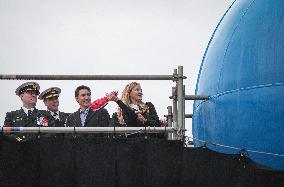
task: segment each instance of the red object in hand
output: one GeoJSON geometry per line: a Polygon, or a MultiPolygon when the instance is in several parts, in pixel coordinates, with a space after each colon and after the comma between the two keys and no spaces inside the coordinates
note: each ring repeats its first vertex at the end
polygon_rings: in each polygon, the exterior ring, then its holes
{"type": "MultiPolygon", "coordinates": [[[[93,111],[99,110],[100,109],[104,107],[108,104],[109,101],[107,97],[103,97],[103,98],[98,99],[91,104],[90,107],[93,111]]],[[[115,94],[117,97],[117,93],[118,92],[114,91],[112,92],[111,93],[111,94],[115,94]]]]}

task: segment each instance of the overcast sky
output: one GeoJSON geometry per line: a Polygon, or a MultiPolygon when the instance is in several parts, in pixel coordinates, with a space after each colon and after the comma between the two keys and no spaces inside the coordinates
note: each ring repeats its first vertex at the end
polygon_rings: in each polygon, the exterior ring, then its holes
{"type": "MultiPolygon", "coordinates": [[[[61,75],[112,75],[123,74],[138,75],[145,74],[160,75],[169,75],[180,65],[184,67],[184,74],[188,78],[184,81],[187,95],[194,94],[195,86],[201,61],[208,42],[218,22],[233,0],[90,0],[0,0],[0,74],[25,74],[29,75],[36,74],[61,75]]],[[[125,85],[132,81],[36,81],[41,85],[41,91],[52,86],[60,87],[62,91],[60,98],[60,110],[66,112],[74,112],[79,108],[74,98],[74,91],[76,87],[83,84],[89,86],[92,90],[92,100],[102,97],[107,91],[118,90],[120,96],[125,85]]],[[[140,81],[144,94],[144,101],[150,101],[155,105],[158,115],[162,118],[167,112],[167,106],[172,105],[170,98],[171,89],[175,84],[171,81],[140,81]]],[[[20,109],[22,103],[19,98],[14,92],[17,87],[27,81],[5,80],[0,80],[1,89],[0,108],[0,119],[3,123],[7,111],[20,109]]],[[[106,107],[111,115],[117,107],[115,103],[111,103],[106,107]]],[[[186,113],[192,113],[192,102],[186,100],[186,113]]],[[[186,127],[190,135],[191,132],[191,119],[186,119],[186,127]]],[[[46,109],[40,99],[37,105],[37,109],[46,109]]]]}

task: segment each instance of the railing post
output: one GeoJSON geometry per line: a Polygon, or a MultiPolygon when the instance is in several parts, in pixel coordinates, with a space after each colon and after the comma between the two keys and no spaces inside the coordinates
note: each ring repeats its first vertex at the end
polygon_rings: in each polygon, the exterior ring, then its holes
{"type": "MultiPolygon", "coordinates": [[[[178,70],[177,85],[177,93],[178,107],[177,120],[177,124],[178,130],[180,130],[182,132],[184,131],[184,119],[185,115],[184,108],[184,101],[183,84],[183,66],[178,66],[178,70]]],[[[183,133],[181,133],[182,136],[183,133]]]]}
{"type": "MultiPolygon", "coordinates": [[[[171,99],[173,99],[173,127],[177,129],[178,129],[178,122],[177,118],[178,110],[177,105],[178,107],[177,96],[177,86],[178,78],[177,80],[178,74],[177,69],[174,69],[173,77],[175,78],[176,83],[175,87],[172,87],[172,95],[171,99]]],[[[173,139],[175,140],[179,139],[179,138],[178,134],[173,134],[173,139]]]]}
{"type": "Polygon", "coordinates": [[[185,130],[185,85],[183,85],[183,101],[182,99],[183,103],[183,124],[182,122],[183,126],[182,129],[185,130]]]}
{"type": "Polygon", "coordinates": [[[177,125],[177,98],[176,87],[172,87],[172,93],[173,107],[173,119],[174,127],[177,128],[176,123],[177,125]]]}
{"type": "MultiPolygon", "coordinates": [[[[168,106],[167,109],[168,109],[167,122],[167,126],[169,127],[173,127],[173,123],[172,125],[173,119],[172,110],[172,106],[168,106]]],[[[173,138],[172,137],[172,133],[168,133],[168,140],[172,140],[173,138]]]]}

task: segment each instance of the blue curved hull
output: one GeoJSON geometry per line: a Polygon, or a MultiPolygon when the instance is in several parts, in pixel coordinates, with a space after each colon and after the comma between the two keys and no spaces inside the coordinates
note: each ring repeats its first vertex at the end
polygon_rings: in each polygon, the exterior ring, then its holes
{"type": "Polygon", "coordinates": [[[196,87],[196,95],[209,95],[210,99],[206,101],[197,101],[194,103],[193,126],[193,133],[195,146],[201,146],[205,143],[196,139],[207,141],[207,147],[216,151],[227,153],[235,153],[239,150],[232,148],[234,147],[248,150],[249,157],[255,161],[266,166],[276,169],[284,169],[284,54],[284,0],[275,0],[271,1],[263,0],[240,0],[233,3],[221,20],[212,36],[207,48],[201,65],[196,87]]]}

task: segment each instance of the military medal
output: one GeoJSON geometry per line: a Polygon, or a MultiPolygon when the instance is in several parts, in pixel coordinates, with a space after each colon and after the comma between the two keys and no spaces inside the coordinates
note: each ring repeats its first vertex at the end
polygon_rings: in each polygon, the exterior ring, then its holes
{"type": "Polygon", "coordinates": [[[44,117],[37,117],[36,122],[38,126],[48,126],[48,119],[44,117]]]}

